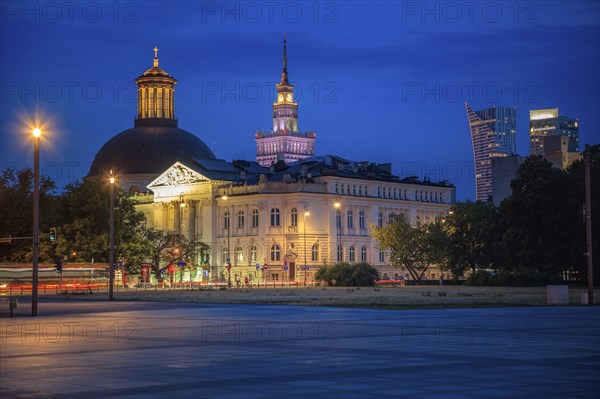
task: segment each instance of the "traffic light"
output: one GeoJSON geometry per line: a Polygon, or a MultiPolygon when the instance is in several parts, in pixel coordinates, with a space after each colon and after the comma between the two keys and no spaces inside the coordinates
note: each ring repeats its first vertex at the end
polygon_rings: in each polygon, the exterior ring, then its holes
{"type": "Polygon", "coordinates": [[[53,227],[49,229],[51,230],[50,231],[49,236],[50,241],[56,241],[57,237],[57,234],[56,229],[57,228],[53,227]]]}
{"type": "Polygon", "coordinates": [[[55,272],[58,273],[62,273],[62,263],[61,261],[57,261],[56,263],[55,261],[55,272]]]}

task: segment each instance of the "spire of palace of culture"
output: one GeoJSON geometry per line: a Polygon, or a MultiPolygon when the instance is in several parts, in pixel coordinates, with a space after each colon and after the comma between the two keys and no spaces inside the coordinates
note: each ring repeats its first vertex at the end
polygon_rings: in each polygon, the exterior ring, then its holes
{"type": "Polygon", "coordinates": [[[287,163],[314,156],[314,142],[317,134],[313,132],[300,132],[298,125],[298,103],[294,102],[294,86],[288,81],[287,54],[287,41],[284,33],[283,48],[283,67],[280,84],[276,84],[277,94],[276,102],[273,103],[273,131],[268,133],[257,132],[255,136],[257,149],[256,161],[265,166],[269,166],[278,160],[283,160],[287,163]]]}

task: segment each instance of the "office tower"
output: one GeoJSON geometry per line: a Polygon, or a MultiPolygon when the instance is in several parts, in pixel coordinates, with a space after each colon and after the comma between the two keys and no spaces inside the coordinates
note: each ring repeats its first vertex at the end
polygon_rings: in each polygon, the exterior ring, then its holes
{"type": "Polygon", "coordinates": [[[492,107],[477,111],[474,110],[465,102],[468,117],[473,147],[475,168],[476,190],[476,200],[489,201],[492,194],[492,158],[497,157],[505,157],[511,155],[516,154],[516,145],[515,141],[516,133],[516,107],[492,107]]]}

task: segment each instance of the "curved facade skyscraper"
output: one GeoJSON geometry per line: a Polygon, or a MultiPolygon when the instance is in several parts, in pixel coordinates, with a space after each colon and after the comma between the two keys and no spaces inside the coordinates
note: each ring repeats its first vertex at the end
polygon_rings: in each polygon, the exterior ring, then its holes
{"type": "Polygon", "coordinates": [[[516,107],[498,107],[494,106],[483,110],[475,111],[465,103],[470,129],[473,147],[476,185],[476,200],[489,201],[492,194],[492,158],[497,157],[503,157],[516,154],[516,107]]]}

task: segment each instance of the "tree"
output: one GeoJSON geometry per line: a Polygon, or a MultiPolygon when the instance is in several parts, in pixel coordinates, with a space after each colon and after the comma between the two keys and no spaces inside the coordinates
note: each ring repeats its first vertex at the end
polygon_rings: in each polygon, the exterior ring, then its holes
{"type": "Polygon", "coordinates": [[[412,278],[418,285],[430,266],[444,262],[445,258],[445,238],[440,219],[428,224],[417,221],[416,225],[411,225],[404,214],[393,215],[391,222],[383,227],[375,226],[371,234],[378,242],[379,249],[390,251],[390,262],[393,267],[408,271],[412,278]]]}
{"type": "Polygon", "coordinates": [[[479,201],[475,202],[469,201],[455,204],[443,220],[443,227],[447,240],[446,263],[442,266],[442,270],[448,270],[456,277],[462,277],[468,268],[474,273],[477,269],[484,269],[493,268],[494,262],[494,248],[496,220],[496,209],[491,203],[479,201]]]}
{"type": "Polygon", "coordinates": [[[581,250],[575,250],[580,246],[584,231],[581,222],[580,208],[574,207],[570,199],[573,195],[573,190],[569,183],[566,172],[553,167],[550,163],[540,156],[533,156],[527,158],[518,170],[517,176],[511,183],[512,194],[501,203],[499,211],[500,220],[502,267],[508,270],[532,270],[545,276],[550,280],[557,278],[561,271],[572,269],[581,261],[581,250]]]}
{"type": "Polygon", "coordinates": [[[144,235],[150,245],[150,257],[152,265],[152,269],[158,281],[162,281],[162,275],[163,263],[166,267],[184,260],[191,272],[199,266],[199,262],[208,261],[209,246],[198,239],[189,240],[184,236],[179,234],[150,227],[144,230],[144,235]]]}
{"type": "MultiPolygon", "coordinates": [[[[0,221],[0,237],[33,237],[33,171],[30,167],[16,171],[8,167],[0,176],[0,207],[2,214],[0,221]]],[[[40,176],[40,233],[40,250],[47,240],[43,233],[48,232],[50,227],[53,227],[56,219],[55,206],[58,198],[54,195],[56,184],[52,179],[46,176],[40,176]]],[[[13,240],[10,245],[4,244],[0,245],[0,259],[4,261],[23,262],[32,261],[32,240],[13,240]]],[[[44,260],[42,252],[39,257],[44,260]]]]}

